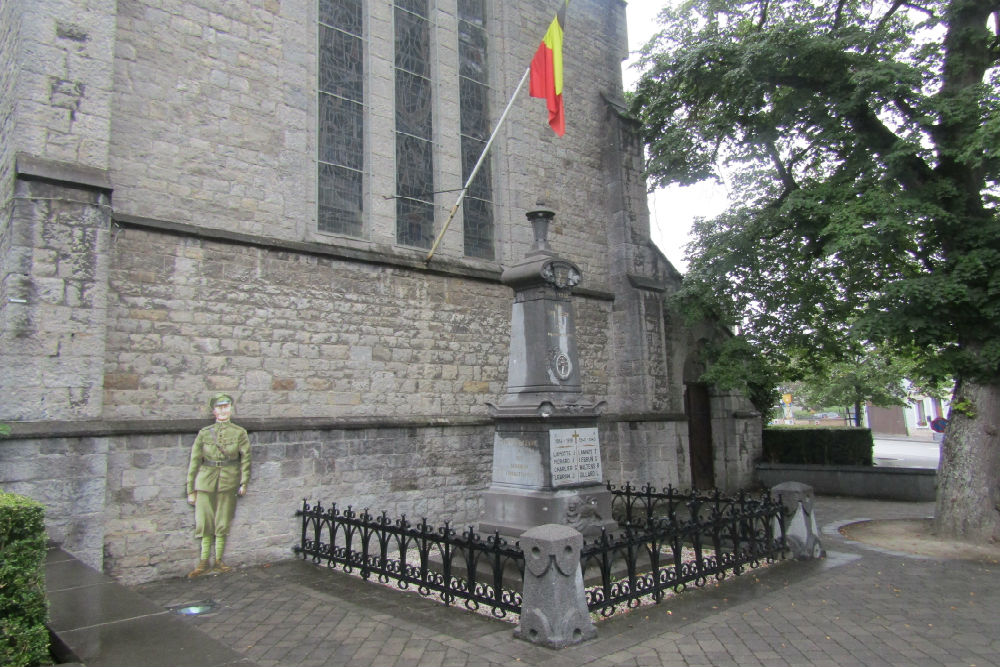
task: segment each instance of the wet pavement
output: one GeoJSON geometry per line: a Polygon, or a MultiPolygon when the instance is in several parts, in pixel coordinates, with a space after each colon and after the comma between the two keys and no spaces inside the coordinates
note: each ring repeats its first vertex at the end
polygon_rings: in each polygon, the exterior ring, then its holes
{"type": "MultiPolygon", "coordinates": [[[[240,664],[281,667],[336,665],[392,667],[396,666],[533,665],[723,666],[958,665],[981,667],[1000,663],[1000,566],[993,562],[920,557],[846,539],[837,529],[863,519],[923,518],[933,513],[933,504],[818,497],[816,512],[828,558],[817,561],[786,561],[698,590],[689,590],[661,603],[598,623],[598,638],[560,651],[538,647],[512,638],[513,624],[474,614],[412,593],[401,593],[295,559],[193,580],[173,579],[131,588],[163,610],[196,604],[214,604],[211,612],[195,616],[171,615],[199,634],[204,633],[243,659],[240,664]]],[[[147,654],[126,665],[173,665],[169,653],[147,654]]],[[[219,664],[207,656],[203,664],[219,664]]]]}

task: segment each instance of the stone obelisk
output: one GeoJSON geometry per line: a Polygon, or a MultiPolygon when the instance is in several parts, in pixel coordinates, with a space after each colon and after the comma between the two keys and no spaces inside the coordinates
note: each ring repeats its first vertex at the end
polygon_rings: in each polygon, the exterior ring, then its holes
{"type": "Polygon", "coordinates": [[[556,255],[547,243],[548,227],[555,213],[540,209],[526,214],[534,230],[534,244],[522,261],[504,271],[500,280],[514,290],[507,391],[498,405],[488,405],[495,424],[492,483],[485,495],[480,531],[516,536],[537,525],[563,523],[589,535],[617,525],[611,518],[610,495],[604,486],[597,421],[605,402],[583,403],[571,291],[583,277],[577,265],[556,255]]]}

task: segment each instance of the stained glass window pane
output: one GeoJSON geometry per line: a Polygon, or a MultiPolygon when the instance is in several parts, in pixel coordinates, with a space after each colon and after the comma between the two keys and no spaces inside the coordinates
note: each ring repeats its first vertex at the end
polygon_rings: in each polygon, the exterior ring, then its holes
{"type": "Polygon", "coordinates": [[[467,197],[463,204],[465,212],[464,239],[464,255],[490,260],[495,259],[493,232],[493,203],[479,199],[467,197]]]}
{"type": "Polygon", "coordinates": [[[319,26],[319,87],[320,91],[337,95],[358,102],[363,102],[363,51],[362,40],[357,37],[326,26],[319,26]]]}
{"type": "Polygon", "coordinates": [[[477,82],[485,84],[488,80],[488,74],[486,70],[486,35],[485,30],[465,21],[459,21],[459,64],[461,76],[470,78],[477,82]]]}
{"type": "Polygon", "coordinates": [[[433,227],[426,222],[433,219],[433,207],[430,203],[407,199],[397,199],[397,242],[402,245],[414,246],[421,248],[430,248],[433,241],[432,235],[433,227]]]}
{"type": "Polygon", "coordinates": [[[431,141],[433,133],[430,34],[426,0],[397,0],[394,14],[395,22],[395,94],[397,209],[397,243],[429,249],[433,239],[434,214],[433,145],[431,141]]]}
{"type": "MultiPolygon", "coordinates": [[[[468,195],[487,200],[491,198],[491,186],[492,182],[491,167],[491,162],[488,155],[470,186],[468,195]]],[[[463,176],[467,180],[485,145],[485,141],[480,141],[464,136],[462,136],[462,154],[463,176]]]]}
{"type": "Polygon", "coordinates": [[[319,7],[318,14],[320,22],[330,26],[334,26],[346,32],[360,37],[362,33],[362,0],[319,0],[319,7]]]}
{"type": "Polygon", "coordinates": [[[318,191],[317,228],[322,232],[359,236],[363,234],[364,102],[363,17],[363,0],[318,0],[319,29],[318,85],[318,191]]]}
{"type": "Polygon", "coordinates": [[[318,229],[324,232],[358,236],[362,235],[362,173],[332,165],[319,163],[318,214],[318,229]]]}
{"type": "Polygon", "coordinates": [[[397,195],[432,201],[433,183],[432,160],[433,146],[431,142],[406,135],[397,135],[397,195]]]}
{"type": "Polygon", "coordinates": [[[430,31],[427,19],[399,8],[397,2],[397,8],[394,14],[395,18],[395,67],[425,77],[430,77],[430,31]]]}
{"type": "MultiPolygon", "coordinates": [[[[459,24],[459,44],[461,141],[463,176],[467,180],[486,145],[490,130],[486,20],[484,0],[458,0],[459,24]]],[[[470,185],[463,207],[465,252],[467,256],[494,260],[494,227],[492,197],[492,178],[490,157],[488,156],[470,185]]]]}
{"type": "Polygon", "coordinates": [[[319,157],[321,161],[360,170],[363,168],[363,128],[364,114],[362,105],[327,94],[319,94],[319,157]]]}
{"type": "Polygon", "coordinates": [[[480,26],[485,26],[485,0],[458,0],[458,15],[461,20],[473,23],[480,26]]]}
{"type": "Polygon", "coordinates": [[[432,89],[430,80],[402,70],[397,70],[395,83],[396,117],[396,132],[410,134],[421,138],[428,139],[432,137],[432,89]]]}
{"type": "Polygon", "coordinates": [[[424,18],[428,18],[429,17],[427,0],[396,0],[395,5],[400,8],[424,18]]]}
{"type": "Polygon", "coordinates": [[[489,92],[488,88],[469,79],[461,78],[460,85],[461,133],[484,141],[489,138],[489,122],[487,113],[489,92]]]}

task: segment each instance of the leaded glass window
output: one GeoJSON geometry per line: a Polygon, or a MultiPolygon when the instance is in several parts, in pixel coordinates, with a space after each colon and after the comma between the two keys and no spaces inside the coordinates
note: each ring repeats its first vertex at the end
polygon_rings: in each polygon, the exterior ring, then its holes
{"type": "MultiPolygon", "coordinates": [[[[463,180],[467,180],[484,148],[489,136],[489,100],[485,0],[458,0],[461,140],[463,180]]],[[[470,186],[463,204],[465,255],[494,260],[494,227],[492,197],[492,178],[489,155],[470,186]]]]}
{"type": "Polygon", "coordinates": [[[427,0],[396,0],[394,7],[396,165],[397,199],[397,243],[429,249],[433,241],[434,221],[433,190],[433,135],[430,28],[427,0]]]}
{"type": "Polygon", "coordinates": [[[318,0],[318,37],[319,47],[318,82],[318,230],[325,232],[357,236],[363,234],[364,104],[364,89],[362,0],[318,0]]]}

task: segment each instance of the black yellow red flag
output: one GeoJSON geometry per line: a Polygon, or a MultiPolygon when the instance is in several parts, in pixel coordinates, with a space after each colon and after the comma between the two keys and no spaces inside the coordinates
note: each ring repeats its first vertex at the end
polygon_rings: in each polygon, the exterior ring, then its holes
{"type": "Polygon", "coordinates": [[[566,0],[549,26],[531,62],[529,92],[532,97],[544,98],[547,104],[549,124],[557,135],[563,136],[565,131],[565,121],[563,101],[563,45],[565,14],[570,0],[566,0]]]}

